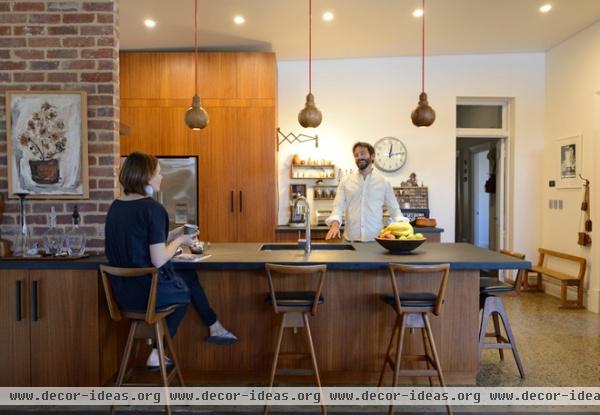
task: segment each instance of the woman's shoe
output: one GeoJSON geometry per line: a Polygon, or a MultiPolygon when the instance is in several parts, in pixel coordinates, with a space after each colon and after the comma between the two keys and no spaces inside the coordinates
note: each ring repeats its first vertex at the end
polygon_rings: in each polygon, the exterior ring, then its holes
{"type": "MultiPolygon", "coordinates": [[[[160,364],[158,351],[155,347],[148,357],[146,362],[146,366],[147,370],[152,371],[160,371],[160,364]]],[[[165,365],[167,369],[171,368],[174,364],[171,358],[165,355],[165,365]]]]}
{"type": "Polygon", "coordinates": [[[209,343],[219,345],[231,345],[236,343],[239,341],[237,337],[232,333],[228,331],[224,331],[226,332],[221,333],[218,335],[212,335],[208,337],[207,337],[206,341],[209,343]]]}

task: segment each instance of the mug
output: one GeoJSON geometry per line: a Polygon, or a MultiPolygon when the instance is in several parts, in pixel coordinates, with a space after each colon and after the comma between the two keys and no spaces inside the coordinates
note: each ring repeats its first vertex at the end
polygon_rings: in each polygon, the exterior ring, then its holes
{"type": "Polygon", "coordinates": [[[186,235],[190,235],[197,234],[199,229],[197,225],[191,224],[185,224],[184,227],[184,234],[186,235]]]}

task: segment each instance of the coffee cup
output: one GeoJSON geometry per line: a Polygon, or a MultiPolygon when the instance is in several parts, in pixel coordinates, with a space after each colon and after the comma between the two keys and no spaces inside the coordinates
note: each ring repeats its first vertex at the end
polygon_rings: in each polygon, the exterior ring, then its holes
{"type": "Polygon", "coordinates": [[[187,235],[192,235],[197,234],[199,229],[197,225],[191,224],[185,224],[184,227],[184,234],[187,235]]]}

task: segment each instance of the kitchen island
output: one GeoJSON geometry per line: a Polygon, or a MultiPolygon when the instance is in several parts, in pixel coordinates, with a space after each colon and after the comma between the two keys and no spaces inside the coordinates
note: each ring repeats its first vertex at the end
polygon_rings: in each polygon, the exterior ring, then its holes
{"type": "MultiPolygon", "coordinates": [[[[442,315],[431,319],[444,373],[449,384],[474,384],[479,365],[477,345],[478,329],[479,269],[520,269],[529,267],[531,263],[465,244],[426,243],[407,255],[392,255],[376,243],[352,243],[353,250],[320,250],[318,244],[313,246],[313,252],[307,255],[301,250],[261,250],[261,243],[220,243],[211,245],[207,252],[210,256],[199,262],[177,262],[176,267],[196,269],[212,305],[223,324],[240,338],[240,342],[232,346],[217,346],[206,343],[207,330],[191,307],[183,320],[175,340],[178,356],[187,383],[228,383],[237,384],[266,382],[272,356],[278,319],[265,301],[268,290],[263,264],[270,262],[284,264],[327,264],[328,270],[323,292],[325,301],[311,321],[317,356],[324,384],[372,384],[376,382],[395,317],[393,310],[379,299],[380,294],[392,291],[387,263],[428,264],[449,263],[451,268],[442,315]]],[[[97,290],[97,345],[87,341],[80,345],[94,348],[99,369],[94,371],[99,383],[103,383],[120,357],[121,343],[126,332],[123,326],[110,323],[100,286],[86,282],[87,291],[97,290]]],[[[43,274],[64,277],[66,271],[75,282],[80,274],[90,277],[105,258],[95,257],[74,261],[0,261],[0,278],[5,279],[24,269],[30,270],[32,280],[43,274]]],[[[434,292],[434,285],[415,275],[406,275],[401,286],[434,292]]],[[[306,350],[304,334],[299,332],[284,339],[284,351],[306,350]]],[[[8,299],[5,303],[9,318],[14,318],[15,301],[8,299]]],[[[282,366],[304,364],[309,367],[310,361],[281,361],[282,366]]],[[[82,299],[61,295],[63,309],[69,308],[64,304],[82,299]]],[[[42,302],[39,320],[29,324],[38,326],[47,314],[42,302]]],[[[414,348],[413,339],[420,339],[420,332],[408,337],[408,349],[414,348]]],[[[59,383],[70,385],[90,383],[88,379],[77,383],[62,379],[59,383]]],[[[90,312],[81,323],[87,327],[94,314],[90,312]]],[[[78,350],[75,344],[68,351],[85,355],[86,350],[78,350]]],[[[46,277],[39,289],[52,284],[52,278],[46,277]]],[[[58,359],[70,359],[65,355],[46,353],[58,359]]],[[[3,338],[10,338],[11,333],[0,333],[3,338]]],[[[14,281],[7,285],[14,293],[14,281]]],[[[65,280],[65,286],[73,286],[65,280]]]]}

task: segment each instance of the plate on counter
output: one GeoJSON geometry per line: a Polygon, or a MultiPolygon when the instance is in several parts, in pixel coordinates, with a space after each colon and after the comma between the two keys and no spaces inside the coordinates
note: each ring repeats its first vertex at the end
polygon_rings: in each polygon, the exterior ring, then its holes
{"type": "Polygon", "coordinates": [[[412,251],[421,245],[427,240],[426,238],[420,239],[392,239],[374,238],[377,242],[391,253],[395,254],[398,253],[407,253],[412,251]]]}

